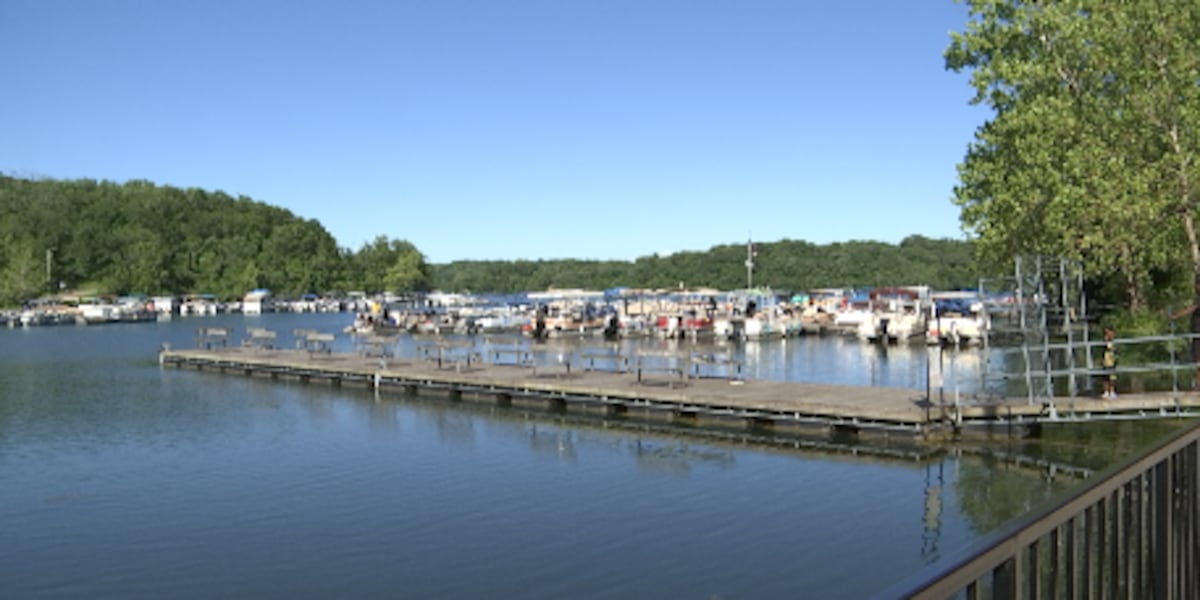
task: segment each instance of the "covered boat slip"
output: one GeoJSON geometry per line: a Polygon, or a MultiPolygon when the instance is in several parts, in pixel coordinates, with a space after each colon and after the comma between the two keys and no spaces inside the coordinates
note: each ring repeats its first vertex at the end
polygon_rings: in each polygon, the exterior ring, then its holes
{"type": "Polygon", "coordinates": [[[937,437],[957,432],[1020,436],[1040,423],[1107,418],[1147,418],[1194,414],[1200,405],[1200,394],[1143,393],[1108,400],[1085,398],[1060,399],[1053,410],[1019,397],[958,406],[938,392],[910,389],[742,379],[739,363],[722,356],[654,351],[625,355],[606,348],[582,347],[572,353],[560,347],[504,346],[473,347],[458,340],[427,340],[413,356],[397,356],[381,345],[364,345],[356,352],[329,352],[327,346],[282,349],[251,344],[238,347],[207,344],[196,350],[162,350],[160,365],[292,379],[364,385],[378,390],[437,391],[456,399],[477,399],[500,404],[533,403],[555,410],[598,412],[606,416],[647,415],[706,425],[788,430],[937,437]]]}

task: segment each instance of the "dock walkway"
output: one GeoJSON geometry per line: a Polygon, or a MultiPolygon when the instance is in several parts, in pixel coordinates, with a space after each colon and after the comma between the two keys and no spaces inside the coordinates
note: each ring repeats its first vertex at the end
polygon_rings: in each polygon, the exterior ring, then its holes
{"type": "Polygon", "coordinates": [[[1002,435],[1021,435],[1027,427],[1043,422],[1195,414],[1200,405],[1200,394],[1147,393],[1126,395],[1116,399],[1060,399],[1053,411],[1018,398],[960,407],[928,401],[923,390],[744,379],[729,372],[706,375],[682,364],[660,369],[631,369],[623,360],[613,361],[612,368],[546,369],[522,360],[506,362],[480,360],[486,353],[450,360],[448,353],[464,350],[450,345],[438,352],[426,347],[421,356],[398,357],[382,348],[382,352],[312,352],[310,348],[286,349],[257,344],[238,347],[207,344],[195,350],[162,350],[158,359],[165,366],[367,386],[377,389],[429,390],[447,393],[453,398],[476,398],[503,404],[532,401],[556,410],[598,411],[609,416],[643,413],[686,422],[772,429],[837,430],[859,433],[903,434],[926,437],[973,431],[1002,435]]]}

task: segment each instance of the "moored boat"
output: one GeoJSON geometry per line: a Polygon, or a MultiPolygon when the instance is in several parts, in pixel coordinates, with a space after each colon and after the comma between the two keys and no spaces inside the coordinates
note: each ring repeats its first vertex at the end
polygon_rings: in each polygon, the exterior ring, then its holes
{"type": "Polygon", "coordinates": [[[929,344],[960,345],[968,345],[981,343],[990,330],[990,321],[982,298],[976,292],[965,291],[961,292],[940,292],[933,295],[933,316],[927,324],[926,339],[929,344]]]}

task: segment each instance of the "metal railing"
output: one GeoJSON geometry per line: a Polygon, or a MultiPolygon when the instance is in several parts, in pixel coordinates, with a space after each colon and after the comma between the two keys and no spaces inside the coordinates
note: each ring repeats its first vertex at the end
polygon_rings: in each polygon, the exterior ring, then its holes
{"type": "Polygon", "coordinates": [[[999,600],[1022,598],[1151,598],[1167,600],[1200,598],[1200,423],[1185,429],[1143,455],[1096,476],[1091,484],[1049,507],[1026,516],[983,538],[960,556],[937,562],[878,596],[882,598],[989,598],[999,600]]]}
{"type": "Polygon", "coordinates": [[[1091,395],[1098,392],[1094,388],[1101,376],[1112,373],[1120,377],[1119,387],[1127,387],[1132,379],[1140,379],[1140,384],[1154,390],[1169,391],[1176,398],[1186,391],[1194,388],[1200,377],[1200,363],[1189,360],[1187,349],[1199,335],[1187,333],[1118,338],[1112,341],[1117,351],[1117,364],[1110,368],[1100,366],[1097,356],[1108,342],[1102,341],[1069,342],[1017,347],[1003,351],[1010,355],[1022,355],[1016,370],[984,373],[983,378],[995,381],[1017,381],[1024,379],[1026,383],[1018,395],[1027,395],[1030,404],[1039,403],[1053,404],[1057,399],[1091,395]]]}

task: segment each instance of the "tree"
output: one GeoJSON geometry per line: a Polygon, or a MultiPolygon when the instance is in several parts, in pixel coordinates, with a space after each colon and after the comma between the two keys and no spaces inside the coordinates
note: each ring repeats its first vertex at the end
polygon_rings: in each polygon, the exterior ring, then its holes
{"type": "Polygon", "coordinates": [[[23,300],[37,295],[38,291],[44,288],[44,274],[41,259],[33,243],[28,237],[6,234],[0,236],[0,306],[14,305],[23,300]]]}
{"type": "Polygon", "coordinates": [[[388,290],[396,292],[427,291],[430,279],[423,255],[414,248],[400,252],[394,263],[387,271],[385,278],[385,284],[388,290]]]}
{"type": "Polygon", "coordinates": [[[271,289],[294,294],[323,291],[331,288],[337,277],[339,257],[335,240],[315,221],[290,220],[272,228],[271,234],[263,243],[260,255],[267,270],[266,286],[271,289]]]}
{"type": "Polygon", "coordinates": [[[1097,0],[1070,2],[1015,0],[969,0],[971,19],[964,33],[955,33],[945,56],[948,69],[971,72],[976,102],[994,110],[994,118],[979,128],[962,165],[955,197],[964,227],[977,236],[981,258],[993,267],[1020,254],[1049,254],[1083,260],[1090,280],[1118,279],[1125,306],[1134,311],[1144,308],[1154,272],[1187,269],[1200,286],[1200,248],[1197,244],[1196,224],[1200,107],[1197,73],[1200,68],[1200,3],[1135,0],[1120,3],[1097,0]]]}
{"type": "Polygon", "coordinates": [[[430,271],[422,254],[408,241],[398,239],[394,240],[380,234],[372,241],[366,244],[351,258],[354,265],[352,270],[358,274],[358,287],[368,292],[395,291],[410,291],[427,289],[430,279],[430,271]]]}

